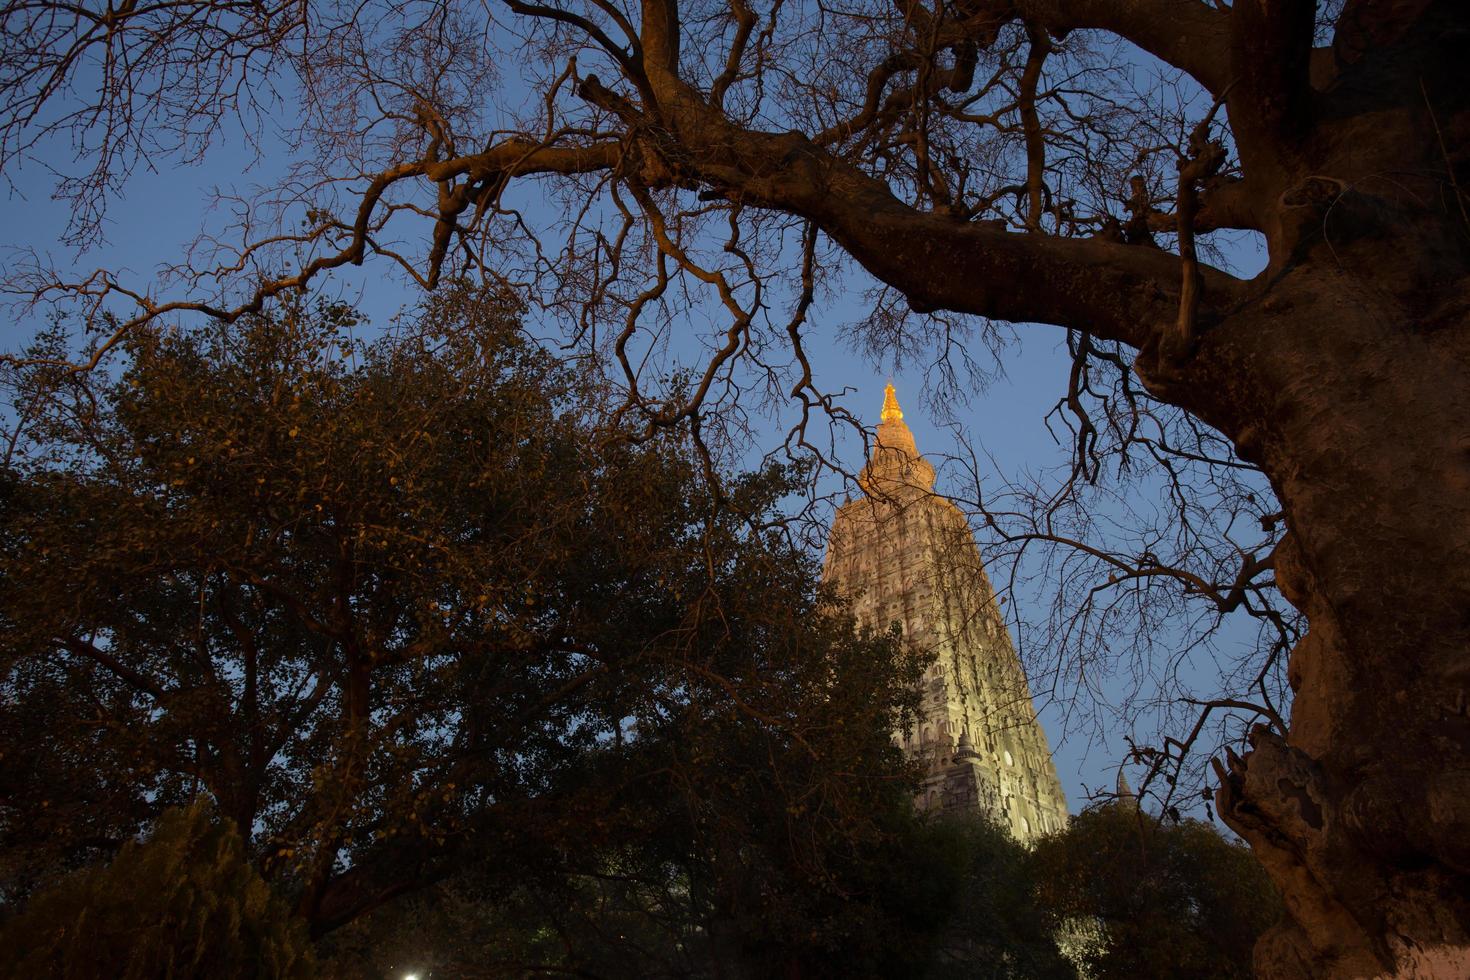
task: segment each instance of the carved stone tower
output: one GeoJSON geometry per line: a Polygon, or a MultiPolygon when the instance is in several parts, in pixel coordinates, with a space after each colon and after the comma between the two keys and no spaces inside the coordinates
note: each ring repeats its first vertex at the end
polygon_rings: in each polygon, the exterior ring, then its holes
{"type": "Polygon", "coordinates": [[[829,539],[823,578],[853,595],[858,618],[879,629],[899,622],[906,640],[938,655],[924,677],[921,716],[913,731],[895,733],[894,739],[910,756],[925,759],[928,771],[918,803],[927,810],[971,809],[987,812],[1022,842],[1065,825],[1067,814],[1065,798],[1018,659],[966,519],[953,503],[934,493],[935,469],[919,455],[891,384],[887,388],[873,456],[859,478],[866,495],[839,508],[829,539]]]}

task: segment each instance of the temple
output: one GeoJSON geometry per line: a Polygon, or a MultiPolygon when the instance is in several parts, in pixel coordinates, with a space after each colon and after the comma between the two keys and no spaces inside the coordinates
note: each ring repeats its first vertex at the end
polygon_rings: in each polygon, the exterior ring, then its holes
{"type": "Polygon", "coordinates": [[[895,741],[909,756],[924,760],[927,772],[917,804],[924,810],[973,811],[987,814],[1023,841],[1064,827],[1067,817],[1065,798],[1017,656],[966,519],[954,504],[934,492],[935,470],[918,452],[891,383],[887,388],[873,452],[859,479],[865,495],[842,506],[833,520],[823,578],[853,596],[858,619],[881,630],[898,622],[906,640],[937,656],[923,679],[921,716],[912,730],[893,733],[895,741]]]}

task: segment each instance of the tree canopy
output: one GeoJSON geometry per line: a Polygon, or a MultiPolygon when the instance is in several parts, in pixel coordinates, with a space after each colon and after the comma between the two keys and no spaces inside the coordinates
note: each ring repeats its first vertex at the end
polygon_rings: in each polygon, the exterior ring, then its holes
{"type": "Polygon", "coordinates": [[[793,477],[775,469],[722,479],[723,506],[716,508],[701,455],[676,432],[636,445],[596,427],[602,393],[580,373],[524,339],[505,297],[465,288],[438,294],[412,325],[371,344],[353,341],[354,316],[340,305],[298,303],[229,331],[139,334],[129,339],[128,366],[97,400],[67,375],[35,368],[10,379],[30,411],[0,509],[0,653],[4,662],[3,845],[7,893],[17,894],[64,867],[105,857],[171,807],[208,793],[265,873],[318,935],[445,876],[476,852],[543,875],[583,849],[600,854],[677,826],[737,864],[714,868],[707,884],[751,915],[748,894],[789,895],[821,923],[840,912],[844,861],[851,861],[906,801],[912,779],[887,735],[912,708],[919,660],[888,637],[858,634],[840,602],[816,589],[814,565],[770,519],[793,477]]]}
{"type": "Polygon", "coordinates": [[[638,849],[583,853],[555,879],[518,874],[497,887],[490,866],[471,866],[426,894],[373,915],[334,935],[328,967],[350,977],[390,964],[398,971],[443,971],[459,976],[502,976],[559,971],[599,977],[771,975],[1075,980],[1082,978],[1251,977],[1251,945],[1280,915],[1280,899],[1245,847],[1200,821],[1163,821],[1128,802],[1091,808],[1027,848],[981,814],[951,814],[891,822],[892,837],[852,868],[864,933],[803,936],[815,923],[787,905],[768,922],[790,924],[747,931],[715,910],[699,884],[707,851],[687,849],[688,838],[675,830],[638,849]],[[740,933],[758,943],[728,944],[740,933]]]}
{"type": "Polygon", "coordinates": [[[250,862],[233,824],[215,819],[208,802],[200,801],[186,809],[174,808],[161,814],[147,841],[127,841],[110,864],[79,870],[34,897],[0,928],[0,963],[8,975],[78,980],[107,976],[125,980],[230,978],[234,980],[313,980],[317,966],[303,923],[292,918],[288,904],[273,893],[250,862]]]}
{"type": "Polygon", "coordinates": [[[1254,941],[1281,916],[1281,901],[1269,880],[1242,845],[1225,841],[1213,827],[1197,820],[1162,821],[1128,801],[1092,808],[1076,816],[1066,832],[1042,839],[1033,853],[1031,871],[1041,903],[1074,951],[1082,974],[1094,978],[1194,976],[1220,978],[1248,978],[1254,975],[1251,952],[1254,941]]]}

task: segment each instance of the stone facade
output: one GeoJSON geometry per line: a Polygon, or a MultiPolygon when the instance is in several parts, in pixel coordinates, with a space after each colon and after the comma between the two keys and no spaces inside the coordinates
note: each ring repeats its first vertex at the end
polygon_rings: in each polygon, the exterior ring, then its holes
{"type": "Polygon", "coordinates": [[[938,655],[923,679],[922,715],[912,731],[894,733],[895,742],[911,756],[926,759],[928,772],[918,802],[926,810],[976,810],[987,812],[1022,842],[1066,825],[1067,813],[1064,795],[1021,668],[966,518],[954,504],[934,492],[935,470],[919,453],[889,385],[872,458],[859,477],[866,495],[839,508],[828,542],[823,578],[854,596],[857,617],[878,629],[898,622],[907,640],[938,655]]]}

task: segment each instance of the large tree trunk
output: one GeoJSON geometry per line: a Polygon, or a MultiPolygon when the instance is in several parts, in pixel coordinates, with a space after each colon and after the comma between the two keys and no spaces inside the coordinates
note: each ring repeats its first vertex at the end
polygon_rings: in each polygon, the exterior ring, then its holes
{"type": "MultiPolygon", "coordinates": [[[[1284,894],[1289,918],[1257,948],[1257,971],[1269,977],[1470,976],[1470,509],[1470,288],[1462,255],[1470,228],[1421,227],[1400,238],[1354,230],[1349,212],[1341,239],[1319,233],[1303,258],[1285,269],[1265,297],[1205,332],[1196,357],[1172,371],[1161,359],[1140,358],[1146,381],[1220,427],[1268,474],[1283,506],[1289,533],[1275,554],[1275,573],[1285,596],[1309,617],[1310,631],[1290,656],[1289,677],[1295,697],[1288,739],[1258,728],[1245,759],[1234,760],[1216,799],[1223,819],[1249,842],[1284,894]]],[[[1352,212],[1351,194],[1334,203],[1352,212]]]]}

